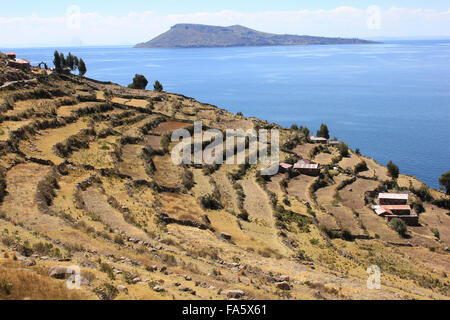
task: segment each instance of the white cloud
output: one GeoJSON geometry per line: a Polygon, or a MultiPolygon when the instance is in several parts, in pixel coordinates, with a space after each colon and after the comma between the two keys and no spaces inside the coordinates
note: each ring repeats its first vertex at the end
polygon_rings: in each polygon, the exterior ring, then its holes
{"type": "Polygon", "coordinates": [[[56,17],[43,18],[36,14],[26,17],[4,18],[0,17],[0,46],[6,47],[10,46],[69,45],[82,43],[86,45],[131,44],[149,40],[155,36],[167,30],[176,23],[199,23],[225,26],[239,24],[263,31],[277,33],[305,34],[323,36],[360,37],[393,36],[450,36],[450,10],[441,12],[422,8],[416,9],[407,9],[394,7],[381,11],[381,28],[373,31],[367,27],[367,10],[344,6],[329,10],[268,11],[249,13],[226,10],[215,12],[201,12],[188,14],[168,15],[159,15],[154,11],[140,12],[130,12],[120,16],[107,16],[94,12],[81,12],[79,18],[80,28],[70,28],[67,22],[68,15],[56,17]]]}

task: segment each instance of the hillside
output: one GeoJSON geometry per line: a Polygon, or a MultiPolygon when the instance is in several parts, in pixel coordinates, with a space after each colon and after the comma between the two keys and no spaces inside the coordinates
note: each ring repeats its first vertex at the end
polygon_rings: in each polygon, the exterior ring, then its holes
{"type": "MultiPolygon", "coordinates": [[[[175,146],[164,138],[178,127],[192,128],[193,121],[200,120],[211,129],[279,127],[254,118],[246,118],[177,94],[132,89],[75,76],[39,75],[30,72],[20,77],[24,80],[2,88],[0,94],[0,299],[360,299],[449,299],[450,235],[449,197],[429,188],[413,177],[400,175],[397,186],[389,183],[385,167],[352,151],[348,157],[339,157],[336,147],[312,145],[298,130],[281,128],[282,159],[310,159],[322,165],[320,176],[278,174],[265,181],[258,174],[263,166],[175,166],[170,159],[170,150],[175,146]],[[387,190],[409,192],[411,204],[423,204],[424,210],[419,217],[420,225],[408,227],[406,239],[402,237],[370,209],[371,199],[366,197],[366,191],[387,190]],[[67,266],[81,267],[81,290],[68,290],[61,274],[67,266]],[[368,290],[366,268],[378,264],[382,273],[382,290],[368,290]],[[209,195],[222,205],[214,210],[202,206],[202,199],[209,195]],[[354,170],[361,161],[366,161],[367,170],[354,170]]],[[[0,64],[0,76],[15,71],[0,64]]]]}
{"type": "Polygon", "coordinates": [[[328,38],[321,37],[290,35],[280,35],[261,32],[238,25],[225,27],[191,24],[177,24],[168,31],[147,42],[136,45],[135,48],[184,48],[207,47],[228,47],[251,46],[269,46],[292,45],[309,45],[354,44],[367,44],[375,42],[358,39],[328,38]]]}

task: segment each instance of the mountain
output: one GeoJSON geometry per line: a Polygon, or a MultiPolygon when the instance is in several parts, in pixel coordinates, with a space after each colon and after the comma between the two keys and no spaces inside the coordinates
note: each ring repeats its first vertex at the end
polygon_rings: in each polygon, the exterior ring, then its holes
{"type": "Polygon", "coordinates": [[[139,48],[189,48],[212,47],[228,47],[251,46],[268,46],[291,45],[321,45],[344,44],[368,44],[377,42],[358,39],[332,38],[308,36],[304,35],[281,35],[261,32],[238,25],[227,27],[214,26],[194,24],[177,24],[168,31],[147,42],[138,44],[134,47],[139,48]]]}

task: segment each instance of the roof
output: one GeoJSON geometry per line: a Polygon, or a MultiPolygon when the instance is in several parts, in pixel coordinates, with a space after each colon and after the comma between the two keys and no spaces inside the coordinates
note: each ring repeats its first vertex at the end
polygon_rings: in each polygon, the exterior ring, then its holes
{"type": "Polygon", "coordinates": [[[15,63],[16,62],[17,63],[26,64],[30,64],[30,61],[29,61],[25,59],[16,59],[15,63]]]}
{"type": "Polygon", "coordinates": [[[287,163],[280,163],[279,166],[285,169],[289,169],[292,168],[292,165],[291,165],[287,163]]]}
{"type": "Polygon", "coordinates": [[[297,163],[294,165],[294,169],[318,169],[319,167],[319,165],[317,164],[307,164],[301,163],[297,163]]]}
{"type": "Polygon", "coordinates": [[[408,194],[390,193],[380,193],[378,197],[380,199],[387,199],[404,200],[408,200],[409,196],[408,194]]]}
{"type": "Polygon", "coordinates": [[[301,164],[311,164],[312,162],[311,161],[306,159],[301,159],[303,160],[300,160],[296,163],[301,164]]]}
{"type": "Polygon", "coordinates": [[[7,57],[9,55],[16,55],[16,53],[13,53],[9,52],[11,53],[6,53],[7,57]]]}
{"type": "MultiPolygon", "coordinates": [[[[410,211],[411,209],[412,208],[408,205],[386,205],[388,206],[382,205],[384,206],[380,206],[380,209],[389,214],[393,214],[392,210],[393,211],[402,210],[406,210],[410,211]]],[[[378,213],[377,210],[376,212],[378,213]]]]}
{"type": "Polygon", "coordinates": [[[310,140],[315,141],[327,141],[327,139],[322,137],[320,137],[310,136],[310,140]]]}

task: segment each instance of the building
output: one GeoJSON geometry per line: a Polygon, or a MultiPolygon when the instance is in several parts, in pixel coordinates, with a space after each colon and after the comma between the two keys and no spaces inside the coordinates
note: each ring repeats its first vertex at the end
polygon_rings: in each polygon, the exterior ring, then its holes
{"type": "Polygon", "coordinates": [[[319,164],[315,164],[311,163],[307,164],[308,163],[303,163],[297,162],[299,163],[294,164],[293,169],[296,172],[300,172],[298,173],[314,176],[316,176],[320,173],[319,164]]]}
{"type": "Polygon", "coordinates": [[[327,143],[328,140],[326,138],[320,137],[310,136],[310,141],[313,143],[327,143]]]}
{"type": "Polygon", "coordinates": [[[282,172],[283,173],[291,171],[291,170],[293,166],[293,165],[286,163],[279,163],[279,172],[282,172]]]}
{"type": "Polygon", "coordinates": [[[337,140],[328,140],[328,145],[333,146],[335,146],[339,145],[340,142],[337,140]]]}
{"type": "Polygon", "coordinates": [[[411,225],[419,225],[419,218],[417,214],[412,214],[410,205],[407,204],[409,198],[408,194],[388,193],[380,193],[378,196],[378,200],[379,204],[372,206],[373,209],[378,216],[385,218],[388,222],[395,218],[402,219],[406,224],[411,225]]]}
{"type": "Polygon", "coordinates": [[[16,58],[16,53],[6,53],[7,58],[11,60],[15,60],[16,58]]]}
{"type": "Polygon", "coordinates": [[[380,193],[378,197],[378,201],[380,205],[406,205],[408,201],[409,196],[408,194],[392,193],[380,193]]]}

